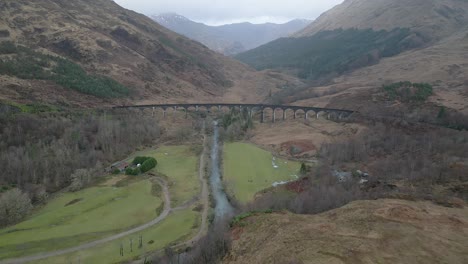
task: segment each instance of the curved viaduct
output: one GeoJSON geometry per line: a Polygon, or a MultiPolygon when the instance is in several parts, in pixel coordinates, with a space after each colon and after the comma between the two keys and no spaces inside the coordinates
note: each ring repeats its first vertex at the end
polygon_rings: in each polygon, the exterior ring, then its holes
{"type": "Polygon", "coordinates": [[[282,110],[282,119],[286,120],[286,110],[293,110],[295,120],[297,117],[298,113],[303,112],[306,120],[309,118],[309,114],[313,112],[317,119],[322,114],[326,114],[328,119],[334,117],[343,118],[355,113],[355,111],[339,109],[325,108],[302,106],[279,105],[257,104],[238,104],[216,103],[180,103],[178,104],[158,104],[144,105],[120,106],[112,107],[115,109],[152,109],[154,116],[154,111],[158,109],[163,109],[163,116],[165,117],[168,109],[172,109],[175,111],[180,110],[184,110],[187,117],[188,111],[193,110],[199,112],[202,108],[209,112],[213,109],[220,111],[226,108],[230,110],[236,109],[241,111],[245,108],[251,118],[257,112],[261,112],[261,122],[265,122],[265,110],[271,109],[273,113],[272,118],[272,122],[276,122],[276,114],[277,110],[282,110]]]}

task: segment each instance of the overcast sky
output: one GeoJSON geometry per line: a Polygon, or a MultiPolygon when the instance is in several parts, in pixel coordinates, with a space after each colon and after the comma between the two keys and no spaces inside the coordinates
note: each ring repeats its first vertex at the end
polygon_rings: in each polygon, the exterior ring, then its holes
{"type": "Polygon", "coordinates": [[[212,25],[216,25],[247,21],[254,23],[260,23],[271,22],[282,23],[297,18],[315,19],[323,12],[344,1],[342,0],[283,0],[279,1],[275,0],[113,0],[117,3],[126,8],[148,15],[154,15],[163,13],[174,12],[196,21],[212,25]]]}

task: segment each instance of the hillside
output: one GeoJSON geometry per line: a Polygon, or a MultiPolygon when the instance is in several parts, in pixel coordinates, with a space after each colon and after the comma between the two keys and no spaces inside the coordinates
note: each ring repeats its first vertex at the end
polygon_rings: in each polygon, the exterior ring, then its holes
{"type": "Polygon", "coordinates": [[[418,32],[429,38],[436,39],[448,36],[455,32],[468,21],[468,2],[463,0],[409,0],[395,0],[391,1],[379,0],[346,0],[341,4],[323,14],[311,24],[295,35],[297,37],[311,36],[321,31],[339,29],[339,28],[346,29],[353,28],[364,29],[371,28],[375,30],[391,30],[395,28],[407,28],[413,31],[418,32]]]}
{"type": "Polygon", "coordinates": [[[274,91],[287,83],[296,82],[292,78],[264,73],[258,73],[235,61],[211,51],[204,46],[172,32],[159,25],[147,17],[122,8],[110,0],[89,1],[85,0],[71,1],[55,0],[33,1],[22,0],[18,1],[7,0],[0,3],[0,40],[6,47],[0,54],[1,63],[0,72],[0,99],[19,102],[46,102],[55,104],[91,106],[98,104],[181,101],[192,100],[204,101],[214,98],[218,100],[261,100],[268,95],[271,86],[274,91]],[[114,89],[121,89],[122,93],[106,92],[114,89]],[[105,87],[104,91],[97,87],[105,87]]]}
{"type": "Polygon", "coordinates": [[[279,69],[296,75],[304,79],[328,81],[334,77],[342,75],[363,67],[378,64],[381,59],[395,56],[411,50],[428,47],[462,30],[468,22],[468,2],[456,0],[434,1],[391,1],[347,0],[324,14],[302,31],[290,38],[280,39],[245,53],[239,54],[236,58],[258,69],[279,69]]]}
{"type": "Polygon", "coordinates": [[[466,254],[468,230],[468,210],[441,207],[427,202],[414,202],[398,200],[377,200],[375,201],[357,201],[335,210],[316,215],[297,215],[286,213],[261,214],[244,219],[232,232],[234,239],[231,251],[222,263],[368,263],[466,263],[468,259],[466,254]]]}
{"type": "MultiPolygon", "coordinates": [[[[375,90],[385,84],[402,81],[425,82],[434,85],[434,95],[429,98],[430,103],[452,109],[468,115],[468,93],[467,88],[468,57],[466,51],[468,47],[468,30],[464,30],[440,41],[429,47],[404,53],[394,57],[383,59],[379,64],[357,70],[351,73],[334,78],[329,84],[325,85],[310,87],[294,94],[290,100],[296,101],[300,104],[330,106],[350,108],[362,111],[374,104],[380,104],[374,97],[375,90]],[[316,94],[326,95],[317,98],[316,94]]],[[[398,108],[400,103],[393,104],[384,106],[390,109],[394,107],[398,108]]]]}
{"type": "Polygon", "coordinates": [[[303,19],[298,19],[282,24],[267,23],[263,24],[240,23],[217,26],[210,26],[192,21],[182,16],[175,14],[163,14],[150,17],[155,21],[173,31],[200,42],[207,46],[213,50],[228,55],[234,55],[257,47],[279,38],[288,36],[293,34],[307,26],[311,21],[303,19]]]}

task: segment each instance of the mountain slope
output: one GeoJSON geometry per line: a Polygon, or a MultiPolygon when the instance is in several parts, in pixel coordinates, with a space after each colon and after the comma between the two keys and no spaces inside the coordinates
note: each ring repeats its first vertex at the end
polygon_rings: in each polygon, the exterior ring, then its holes
{"type": "Polygon", "coordinates": [[[258,69],[274,68],[289,71],[301,77],[314,80],[321,79],[329,80],[330,78],[354,71],[359,68],[379,63],[381,58],[392,57],[408,50],[427,47],[442,39],[458,32],[468,23],[468,2],[460,0],[426,1],[418,0],[405,1],[401,0],[395,1],[348,0],[327,12],[293,38],[281,39],[239,55],[235,57],[258,69]]]}
{"type": "Polygon", "coordinates": [[[421,82],[431,83],[434,87],[434,95],[429,99],[433,104],[456,110],[468,116],[468,52],[468,28],[425,48],[406,52],[394,57],[382,59],[378,64],[360,69],[333,79],[327,85],[311,87],[295,94],[293,100],[300,104],[342,107],[363,111],[374,103],[372,95],[375,89],[385,84],[402,81],[421,82]],[[318,98],[312,98],[309,94],[318,92],[329,95],[318,98]]]}
{"type": "Polygon", "coordinates": [[[468,259],[466,253],[468,229],[468,208],[458,209],[441,207],[427,202],[415,202],[399,200],[375,200],[373,201],[357,201],[335,210],[316,215],[296,215],[288,213],[278,213],[258,215],[245,219],[232,231],[234,238],[232,249],[222,263],[338,263],[453,263],[466,263],[468,259]]]}
{"type": "Polygon", "coordinates": [[[284,24],[278,24],[268,23],[262,24],[240,23],[218,26],[210,26],[192,21],[182,16],[175,14],[164,14],[151,17],[160,24],[178,33],[200,42],[207,46],[211,49],[227,55],[233,55],[247,50],[252,49],[281,37],[285,37],[291,35],[307,26],[311,21],[303,19],[296,19],[284,24]]]}
{"type": "MultiPolygon", "coordinates": [[[[77,70],[81,67],[93,79],[94,75],[110,77],[128,88],[130,96],[105,102],[156,102],[196,100],[210,100],[217,97],[221,100],[237,100],[248,98],[259,100],[269,95],[266,87],[280,85],[289,81],[276,79],[265,73],[257,73],[237,62],[211,51],[203,45],[171,32],[145,16],[122,8],[110,0],[99,0],[95,1],[81,0],[74,1],[54,0],[32,1],[22,0],[18,1],[7,0],[0,2],[0,41],[10,41],[24,46],[36,55],[31,61],[42,55],[50,55],[55,58],[45,63],[53,66],[57,56],[63,58],[77,70]],[[261,92],[257,87],[264,87],[261,92]]],[[[84,105],[100,104],[104,101],[93,96],[85,96],[52,80],[56,77],[54,71],[43,65],[41,70],[47,73],[52,72],[53,78],[26,78],[8,72],[1,74],[0,99],[19,101],[47,101],[66,104],[73,103],[84,105]]],[[[3,62],[14,63],[22,54],[4,54],[0,57],[3,62]]]]}
{"type": "Polygon", "coordinates": [[[413,31],[419,32],[430,38],[440,38],[452,34],[468,22],[468,2],[463,0],[395,0],[391,1],[381,0],[346,0],[341,4],[323,14],[311,24],[296,34],[294,36],[299,37],[310,36],[322,31],[327,30],[357,28],[362,29],[371,28],[375,30],[391,30],[395,28],[407,28],[413,31]]]}

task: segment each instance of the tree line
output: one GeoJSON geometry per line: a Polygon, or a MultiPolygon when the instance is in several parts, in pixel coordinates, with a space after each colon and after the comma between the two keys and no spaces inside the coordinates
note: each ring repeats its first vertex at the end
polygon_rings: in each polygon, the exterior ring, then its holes
{"type": "MultiPolygon", "coordinates": [[[[139,146],[149,145],[161,136],[161,129],[152,117],[133,114],[124,114],[100,112],[65,112],[34,114],[19,113],[14,114],[0,115],[0,174],[0,192],[7,192],[12,189],[20,189],[28,195],[33,203],[45,202],[48,193],[57,191],[68,186],[73,190],[78,190],[84,187],[96,178],[104,174],[103,168],[116,161],[124,158],[139,146]]],[[[16,197],[18,193],[10,193],[16,197]]]]}

